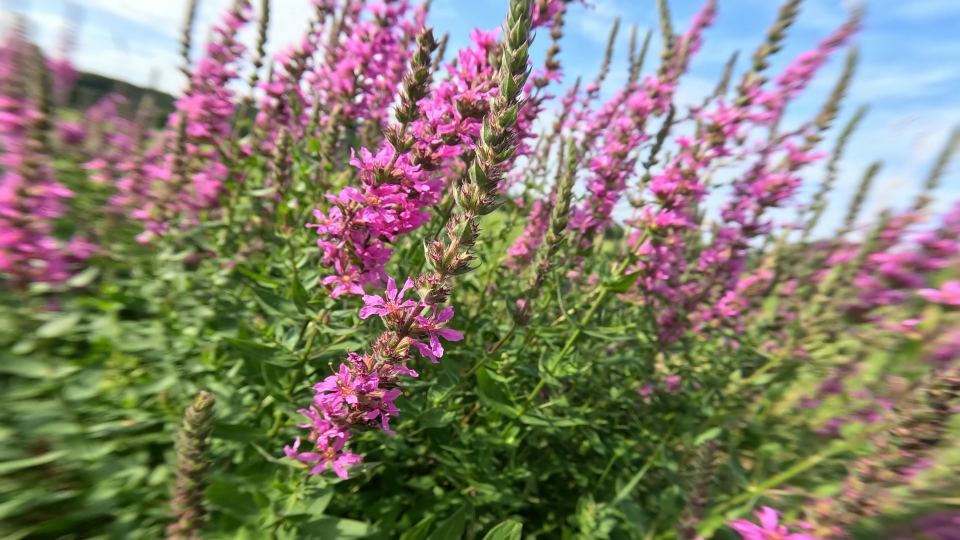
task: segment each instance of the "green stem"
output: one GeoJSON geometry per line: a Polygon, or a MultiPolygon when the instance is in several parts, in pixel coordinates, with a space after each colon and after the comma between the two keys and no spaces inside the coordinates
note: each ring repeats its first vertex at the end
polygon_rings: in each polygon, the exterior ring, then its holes
{"type": "Polygon", "coordinates": [[[784,483],[835,455],[850,450],[860,443],[863,436],[861,436],[829,449],[804,460],[785,471],[756,486],[752,486],[745,492],[713,508],[711,513],[715,515],[723,512],[736,505],[746,501],[753,497],[758,496],[768,490],[784,483]]]}
{"type": "Polygon", "coordinates": [[[484,356],[462,376],[458,382],[447,390],[437,399],[437,403],[443,402],[465,381],[485,364],[502,346],[509,338],[513,336],[517,328],[517,324],[514,322],[511,328],[508,332],[495,346],[488,350],[484,356]]]}
{"type": "MultiPolygon", "coordinates": [[[[553,358],[548,366],[548,371],[553,372],[565,356],[571,351],[576,340],[580,335],[583,328],[587,325],[609,293],[609,289],[603,287],[587,312],[580,321],[580,323],[570,336],[561,351],[553,358]]],[[[535,388],[527,397],[528,402],[532,401],[544,386],[545,381],[542,377],[535,388]]]]}

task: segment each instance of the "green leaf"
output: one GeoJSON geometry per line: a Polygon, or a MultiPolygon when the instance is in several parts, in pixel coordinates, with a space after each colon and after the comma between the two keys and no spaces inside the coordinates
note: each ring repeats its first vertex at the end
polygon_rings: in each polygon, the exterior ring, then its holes
{"type": "Polygon", "coordinates": [[[653,463],[653,459],[651,457],[646,463],[616,495],[611,505],[617,505],[623,501],[629,499],[631,493],[653,463]]]}
{"type": "Polygon", "coordinates": [[[247,269],[241,266],[235,267],[240,273],[261,285],[270,288],[278,288],[281,284],[277,281],[247,269]]]}
{"type": "Polygon", "coordinates": [[[420,418],[419,425],[425,428],[435,428],[444,426],[450,423],[456,416],[456,412],[452,411],[442,411],[437,409],[433,409],[425,412],[420,418]]]}
{"type": "Polygon", "coordinates": [[[773,380],[777,375],[773,373],[764,373],[759,376],[750,383],[755,386],[763,386],[767,384],[773,380]]]}
{"type": "Polygon", "coordinates": [[[58,451],[30,458],[10,461],[0,462],[0,475],[7,474],[20,470],[49,463],[65,455],[67,451],[58,451]]]}
{"type": "Polygon", "coordinates": [[[486,368],[481,366],[476,373],[478,384],[478,392],[483,403],[498,412],[512,418],[517,418],[520,414],[520,410],[513,402],[509,394],[505,388],[491,377],[486,368]]]}
{"type": "Polygon", "coordinates": [[[614,340],[624,340],[625,334],[629,327],[625,326],[621,326],[619,327],[600,327],[592,330],[584,329],[582,332],[588,335],[599,339],[611,341],[614,340]]]}
{"type": "Polygon", "coordinates": [[[436,530],[429,536],[427,540],[459,540],[463,535],[466,523],[466,506],[462,507],[450,517],[439,524],[436,530]]]}
{"type": "Polygon", "coordinates": [[[301,313],[305,313],[311,311],[309,304],[309,295],[301,283],[297,275],[294,275],[291,287],[291,297],[297,309],[301,313]]]}
{"type": "Polygon", "coordinates": [[[352,335],[357,332],[357,328],[349,327],[342,327],[340,328],[327,325],[323,325],[325,326],[320,326],[318,330],[320,333],[335,336],[352,335]]]}
{"type": "Polygon", "coordinates": [[[550,373],[548,364],[549,362],[547,354],[547,349],[545,349],[538,359],[538,371],[541,378],[545,383],[555,387],[561,386],[560,381],[550,373]]]}
{"type": "Polygon", "coordinates": [[[620,277],[605,284],[604,287],[612,292],[619,293],[626,292],[636,281],[637,277],[641,271],[637,271],[620,277]]]}
{"type": "Polygon", "coordinates": [[[205,499],[211,504],[243,522],[252,522],[260,515],[260,511],[253,497],[250,493],[240,490],[235,486],[219,480],[213,480],[205,493],[205,499]]]}
{"type": "Polygon", "coordinates": [[[304,499],[297,502],[296,508],[297,512],[311,516],[311,519],[321,519],[329,517],[322,515],[331,501],[334,493],[332,488],[328,487],[316,489],[306,494],[304,499]]]}
{"type": "Polygon", "coordinates": [[[245,443],[255,441],[263,438],[263,430],[246,425],[235,425],[216,423],[211,437],[218,439],[245,443]]]}
{"type": "Polygon", "coordinates": [[[522,524],[518,522],[510,520],[507,520],[494,527],[490,532],[485,535],[484,540],[520,540],[521,536],[522,524]]]}
{"type": "Polygon", "coordinates": [[[73,330],[82,318],[82,314],[77,312],[71,312],[57,317],[47,322],[37,329],[36,336],[43,338],[51,338],[60,337],[67,334],[73,330]]]}
{"type": "Polygon", "coordinates": [[[259,362],[275,365],[281,367],[290,367],[296,365],[297,361],[284,351],[268,345],[255,342],[228,337],[224,338],[243,358],[259,362]]]}
{"type": "Polygon", "coordinates": [[[82,369],[78,366],[63,365],[59,366],[51,366],[39,360],[33,360],[29,362],[23,361],[9,361],[0,363],[0,372],[27,378],[52,380],[66,377],[82,369]]]}
{"type": "Polygon", "coordinates": [[[554,418],[530,414],[525,414],[519,417],[521,422],[529,425],[549,427],[571,427],[589,425],[588,421],[582,419],[570,418],[554,418]]]}
{"type": "Polygon", "coordinates": [[[425,540],[429,533],[430,529],[435,521],[435,516],[431,515],[425,518],[415,525],[406,531],[400,536],[400,540],[425,540]]]}
{"type": "Polygon", "coordinates": [[[256,296],[259,304],[263,307],[264,310],[275,315],[284,316],[295,316],[299,314],[300,310],[294,302],[271,292],[259,288],[253,287],[251,289],[256,296]]]}
{"type": "Polygon", "coordinates": [[[457,384],[458,376],[443,371],[440,375],[435,378],[435,382],[431,385],[427,393],[427,398],[435,405],[439,404],[441,398],[445,396],[447,392],[457,384]]]}
{"type": "Polygon", "coordinates": [[[762,310],[766,318],[772,319],[776,312],[776,309],[778,305],[780,300],[780,296],[771,295],[763,302],[762,310]]]}
{"type": "Polygon", "coordinates": [[[276,187],[270,186],[272,187],[268,187],[256,189],[250,191],[250,195],[259,198],[274,194],[278,191],[276,187]]]}
{"type": "Polygon", "coordinates": [[[81,288],[86,286],[93,282],[93,281],[100,273],[100,268],[96,267],[89,267],[83,271],[68,280],[67,285],[74,288],[81,288]]]}
{"type": "Polygon", "coordinates": [[[718,427],[714,427],[704,432],[697,437],[694,442],[695,447],[699,446],[705,442],[712,440],[716,438],[721,434],[722,430],[718,427]]]}
{"type": "Polygon", "coordinates": [[[343,519],[332,517],[325,517],[318,520],[308,522],[299,526],[298,531],[298,538],[322,540],[346,539],[363,538],[371,533],[371,527],[366,523],[348,519],[343,519]]]}
{"type": "Polygon", "coordinates": [[[621,502],[620,509],[623,513],[626,520],[626,524],[630,526],[641,535],[645,535],[649,526],[649,520],[642,508],[637,502],[632,499],[628,499],[621,502]]]}
{"type": "Polygon", "coordinates": [[[924,340],[916,338],[908,338],[904,343],[898,356],[897,361],[899,365],[910,365],[918,358],[923,349],[924,340]]]}

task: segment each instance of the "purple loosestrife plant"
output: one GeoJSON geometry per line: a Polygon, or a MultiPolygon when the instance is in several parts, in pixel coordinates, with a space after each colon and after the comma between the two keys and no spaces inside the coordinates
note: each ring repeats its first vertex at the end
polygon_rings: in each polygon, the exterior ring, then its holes
{"type": "Polygon", "coordinates": [[[167,538],[174,540],[194,540],[202,538],[202,532],[206,523],[206,513],[203,496],[208,484],[206,477],[210,464],[208,455],[210,447],[209,439],[213,428],[215,398],[213,394],[202,390],[195,397],[193,402],[184,413],[183,425],[177,436],[176,486],[171,501],[171,512],[175,522],[167,528],[167,538]]]}
{"type": "Polygon", "coordinates": [[[660,339],[667,343],[680,339],[693,321],[700,324],[735,314],[729,310],[740,274],[745,270],[744,252],[752,237],[769,232],[770,224],[760,219],[766,209],[781,205],[799,186],[796,170],[820,156],[800,148],[786,136],[762,143],[759,149],[740,150],[742,156],[757,154],[760,159],[734,187],[734,197],[721,211],[725,224],[717,230],[710,245],[701,252],[694,268],[687,266],[687,231],[700,231],[698,211],[708,189],[704,182],[716,160],[735,154],[739,139],[745,138],[747,126],[765,126],[780,118],[784,101],[796,96],[829,54],[845,43],[857,26],[857,16],[819,46],[815,54],[803,54],[774,80],[776,87],[767,93],[762,90],[759,81],[745,82],[741,87],[743,105],[728,107],[719,99],[716,111],[705,108],[695,114],[703,127],[693,140],[684,135],[677,138],[678,152],[661,173],[653,175],[647,187],[658,204],[646,206],[635,223],[638,227],[631,239],[640,258],[638,283],[640,302],[656,306],[660,339]],[[784,162],[769,172],[767,162],[776,150],[785,153],[784,162]]]}
{"type": "Polygon", "coordinates": [[[345,293],[363,295],[363,285],[380,284],[386,280],[384,266],[392,253],[385,242],[417,229],[431,217],[424,209],[439,202],[439,189],[443,184],[410,160],[414,138],[407,135],[410,125],[422,115],[417,103],[426,96],[430,82],[430,56],[437,46],[431,31],[424,31],[418,39],[418,48],[413,58],[397,114],[400,124],[388,130],[387,139],[376,156],[366,149],[361,149],[360,158],[354,156],[350,163],[359,170],[362,190],[347,185],[338,196],[326,196],[335,205],[326,213],[315,209],[314,216],[319,222],[308,226],[316,228],[319,235],[318,246],[323,250],[323,263],[338,273],[324,278],[321,283],[332,287],[331,296],[335,298],[345,293]]]}
{"type": "Polygon", "coordinates": [[[66,241],[55,235],[55,222],[63,216],[66,209],[65,201],[74,195],[55,178],[42,125],[47,121],[35,97],[27,94],[32,82],[27,78],[31,70],[28,44],[20,28],[14,30],[0,49],[0,163],[0,271],[12,287],[23,287],[32,282],[56,283],[65,281],[77,270],[80,263],[96,251],[96,247],[78,236],[66,241]]]}
{"type": "MultiPolygon", "coordinates": [[[[504,27],[504,40],[497,95],[491,101],[489,114],[485,117],[476,143],[476,155],[467,177],[454,193],[462,213],[452,217],[446,226],[450,244],[437,240],[427,246],[427,260],[433,270],[407,282],[399,291],[394,280],[388,279],[387,296],[364,296],[365,307],[362,316],[379,315],[388,329],[372,344],[372,354],[350,355],[339,371],[314,387],[316,393],[313,407],[302,411],[312,422],[302,426],[310,429],[309,441],[319,452],[301,452],[299,437],[293,446],[284,447],[287,456],[313,465],[310,473],[320,473],[330,465],[340,477],[347,477],[345,466],[359,461],[360,457],[343,448],[350,436],[349,427],[353,424],[379,423],[388,431],[388,418],[400,413],[392,402],[401,393],[397,388],[401,374],[417,375],[405,366],[412,348],[435,362],[444,353],[440,340],[461,340],[461,333],[445,327],[453,315],[453,307],[438,308],[450,295],[452,277],[472,271],[470,250],[479,238],[479,217],[489,213],[498,205],[498,188],[508,162],[516,147],[515,123],[521,105],[520,94],[529,73],[528,61],[531,21],[531,5],[525,0],[512,0],[504,27]],[[403,297],[412,287],[421,298],[411,303],[403,297]]],[[[433,45],[432,37],[425,32],[411,66],[409,84],[405,85],[408,95],[417,91],[418,83],[426,78],[424,71],[433,45]]],[[[405,110],[402,100],[397,119],[411,118],[416,112],[405,110]]]]}
{"type": "Polygon", "coordinates": [[[151,185],[149,201],[134,213],[134,217],[144,222],[146,230],[140,238],[145,244],[169,231],[172,225],[187,226],[199,223],[204,212],[218,212],[219,196],[230,173],[228,164],[232,151],[228,144],[233,130],[231,123],[236,110],[235,93],[229,84],[238,78],[238,64],[244,57],[247,48],[237,40],[237,33],[251,21],[252,9],[248,0],[236,0],[214,28],[213,36],[193,70],[185,94],[175,103],[176,110],[168,119],[169,131],[164,139],[167,146],[162,166],[149,168],[148,181],[151,185]]]}
{"type": "MultiPolygon", "coordinates": [[[[879,165],[870,165],[835,237],[813,238],[832,185],[845,182],[839,153],[859,115],[844,129],[810,209],[797,200],[850,86],[855,48],[816,117],[789,127],[784,113],[854,34],[857,17],[778,73],[768,70],[799,10],[800,0],[785,0],[763,43],[739,71],[734,54],[714,92],[690,105],[678,89],[716,14],[717,2],[705,2],[685,31],[674,31],[666,0],[657,1],[663,45],[659,64],[646,74],[634,27],[621,88],[609,88],[621,21],[614,23],[595,79],[565,83],[560,44],[581,2],[513,0],[504,29],[435,39],[427,24],[429,1],[313,0],[304,32],[287,48],[268,27],[278,3],[234,1],[190,61],[195,1],[181,42],[188,84],[160,131],[151,129],[166,97],[119,84],[84,111],[58,109],[58,70],[18,31],[0,50],[0,359],[3,513],[0,536],[173,537],[606,538],[845,539],[895,531],[888,521],[907,522],[955,499],[960,388],[960,210],[924,221],[960,136],[951,137],[911,208],[854,229],[879,165]],[[175,446],[161,432],[193,399],[175,446]],[[529,54],[532,29],[550,34],[541,60],[529,54]],[[244,46],[256,3],[259,15],[250,49],[244,46]],[[449,59],[443,49],[460,38],[468,44],[449,59]],[[214,422],[211,396],[197,388],[217,389],[218,413],[214,422]],[[552,108],[559,109],[542,133],[534,133],[552,108]],[[635,214],[620,220],[625,201],[635,214]]],[[[939,533],[949,520],[939,518],[914,528],[939,533]]]]}

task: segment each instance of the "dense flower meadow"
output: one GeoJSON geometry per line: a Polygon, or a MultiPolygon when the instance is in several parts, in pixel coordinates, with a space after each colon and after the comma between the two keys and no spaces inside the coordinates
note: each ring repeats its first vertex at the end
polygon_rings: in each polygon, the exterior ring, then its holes
{"type": "Polygon", "coordinates": [[[801,0],[786,0],[740,76],[734,76],[735,55],[713,93],[695,106],[676,102],[676,90],[723,7],[707,0],[687,28],[675,29],[665,0],[659,0],[661,55],[647,58],[653,33],[631,33],[627,82],[604,100],[617,24],[595,81],[568,80],[563,71],[564,20],[589,6],[578,0],[504,0],[503,28],[473,30],[468,47],[452,52],[430,26],[429,4],[398,0],[315,0],[303,37],[274,55],[265,54],[270,1],[234,0],[193,55],[194,2],[189,5],[182,45],[187,84],[164,119],[149,93],[138,103],[117,92],[78,108],[68,98],[80,75],[70,60],[70,43],[49,55],[31,44],[24,20],[6,29],[0,49],[0,534],[8,539],[391,538],[422,540],[552,538],[810,540],[959,540],[960,520],[960,200],[940,216],[929,208],[960,139],[955,130],[909,208],[866,219],[860,213],[881,163],[850,177],[841,156],[865,110],[836,126],[857,61],[855,44],[865,14],[861,10],[778,73],[769,69],[800,9],[801,0]],[[815,118],[788,130],[780,120],[831,60],[845,65],[815,118]],[[812,235],[838,182],[860,182],[840,230],[824,238],[812,235]],[[809,199],[799,196],[821,162],[827,170],[809,199]],[[530,54],[533,38],[549,41],[543,56],[530,54]],[[832,149],[821,144],[832,128],[841,133],[832,149]],[[717,219],[707,219],[707,202],[720,201],[717,219]]]}

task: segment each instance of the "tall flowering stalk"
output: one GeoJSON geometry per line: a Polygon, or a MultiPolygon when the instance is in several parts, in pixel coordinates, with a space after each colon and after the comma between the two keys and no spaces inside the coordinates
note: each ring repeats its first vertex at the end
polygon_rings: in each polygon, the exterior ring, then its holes
{"type": "Polygon", "coordinates": [[[229,143],[233,131],[232,122],[236,107],[231,82],[239,78],[238,66],[247,48],[237,40],[237,33],[252,19],[252,8],[248,0],[235,0],[214,29],[213,37],[206,46],[204,55],[190,73],[190,81],[184,96],[175,103],[176,111],[170,114],[165,142],[169,145],[161,165],[148,169],[148,181],[151,185],[149,202],[134,213],[134,217],[143,221],[146,229],[140,240],[146,244],[169,231],[172,224],[189,225],[199,223],[204,212],[217,212],[219,197],[231,173],[229,167],[232,149],[229,143]]]}
{"type": "MultiPolygon", "coordinates": [[[[417,101],[421,113],[405,121],[399,118],[406,142],[398,140],[395,128],[385,129],[386,142],[376,156],[364,148],[351,162],[360,172],[361,187],[346,186],[337,197],[327,197],[336,205],[326,212],[316,210],[318,242],[324,253],[323,264],[337,274],[324,278],[324,284],[331,286],[334,297],[344,294],[362,294],[365,284],[381,285],[386,278],[383,267],[392,253],[389,243],[425,224],[432,216],[426,209],[439,203],[446,187],[445,179],[460,176],[471,167],[476,158],[475,139],[480,136],[483,118],[489,111],[489,102],[496,90],[495,54],[502,45],[496,42],[496,32],[475,31],[470,35],[473,46],[460,51],[457,65],[447,65],[449,77],[430,89],[430,70],[423,70],[425,78],[417,101]]],[[[537,94],[535,107],[526,103],[518,115],[518,146],[515,156],[526,152],[525,138],[530,137],[531,111],[537,112],[541,102],[550,96],[538,94],[544,87],[559,76],[559,65],[549,56],[545,68],[533,84],[525,85],[524,92],[537,94]]],[[[550,8],[556,19],[562,16],[563,10],[550,8]]]]}
{"type": "Polygon", "coordinates": [[[87,150],[94,158],[81,166],[91,172],[89,178],[92,182],[114,187],[118,179],[114,177],[120,173],[134,152],[135,141],[132,135],[135,129],[134,123],[122,117],[119,108],[127,103],[127,99],[118,94],[109,94],[99,100],[86,111],[85,120],[98,128],[91,134],[87,150]]]}
{"type": "Polygon", "coordinates": [[[686,70],[691,56],[702,46],[702,33],[712,22],[716,15],[716,2],[709,0],[703,7],[691,23],[690,29],[675,41],[668,40],[670,44],[665,51],[666,55],[657,76],[648,76],[641,85],[627,89],[625,98],[615,98],[606,107],[613,107],[609,114],[611,121],[597,149],[597,155],[588,163],[592,178],[588,182],[589,197],[574,211],[571,226],[580,231],[576,247],[585,248],[591,245],[594,237],[610,222],[613,210],[627,186],[627,179],[636,166],[635,150],[650,137],[644,131],[646,124],[651,116],[663,114],[669,110],[679,78],[686,70]],[[614,112],[622,99],[625,109],[622,114],[614,112]]]}
{"type": "MultiPolygon", "coordinates": [[[[48,125],[46,114],[38,102],[28,95],[29,49],[22,28],[16,28],[0,51],[0,166],[0,270],[14,287],[21,287],[31,282],[61,282],[69,278],[76,269],[77,264],[91,255],[96,247],[77,236],[66,243],[55,236],[55,221],[64,216],[67,200],[74,195],[56,179],[49,157],[49,147],[43,125],[48,125]]],[[[46,73],[44,66],[39,66],[40,72],[46,73]]]]}
{"type": "MultiPolygon", "coordinates": [[[[557,166],[557,173],[552,190],[546,197],[535,201],[527,217],[527,224],[521,234],[507,251],[506,267],[515,270],[520,270],[528,266],[533,260],[550,224],[553,209],[556,203],[557,191],[561,186],[565,164],[561,160],[557,166]]],[[[565,148],[566,140],[561,140],[557,155],[562,158],[565,148]]],[[[549,142],[546,149],[541,155],[549,153],[549,142]]],[[[572,182],[571,184],[571,199],[567,201],[568,206],[572,201],[572,182]]],[[[563,112],[561,113],[558,123],[562,122],[563,112]]],[[[545,162],[547,158],[543,157],[541,161],[545,162]]],[[[576,181],[574,176],[571,182],[576,181]]],[[[569,151],[575,151],[571,147],[569,151]]],[[[533,170],[534,176],[537,170],[533,170]]]]}
{"type": "Polygon", "coordinates": [[[545,236],[537,251],[533,273],[530,278],[529,284],[524,294],[525,298],[518,301],[514,316],[516,321],[521,324],[525,323],[529,318],[532,306],[532,302],[538,298],[550,272],[556,265],[557,258],[561,248],[568,236],[567,228],[569,221],[573,195],[573,188],[576,176],[576,166],[577,160],[576,149],[571,146],[566,157],[565,169],[555,191],[556,201],[552,208],[545,236]]]}
{"type": "Polygon", "coordinates": [[[361,190],[348,185],[336,196],[326,196],[336,205],[326,213],[318,209],[313,212],[318,223],[307,225],[317,229],[324,264],[335,269],[337,274],[323,278],[323,284],[331,286],[333,298],[343,294],[363,294],[363,285],[379,284],[386,280],[384,266],[392,253],[383,239],[390,240],[416,229],[429,220],[430,214],[424,209],[439,202],[441,182],[411,160],[415,139],[408,134],[411,124],[421,116],[418,102],[426,96],[430,82],[430,56],[437,46],[431,31],[423,31],[418,39],[418,47],[405,80],[404,90],[397,112],[398,124],[387,131],[387,140],[375,156],[364,147],[359,158],[355,156],[350,163],[360,170],[361,190]]]}
{"type": "MultiPolygon", "coordinates": [[[[526,173],[528,181],[533,181],[546,174],[548,162],[556,140],[560,138],[560,144],[556,155],[558,159],[557,172],[554,190],[544,198],[534,201],[527,219],[527,223],[522,234],[517,238],[507,252],[506,266],[515,270],[523,269],[531,262],[548,227],[552,209],[556,201],[556,189],[559,187],[563,168],[564,147],[565,141],[561,136],[568,118],[573,109],[580,86],[579,77],[561,101],[561,108],[549,132],[538,137],[534,155],[528,163],[526,173]]],[[[555,58],[560,50],[559,41],[562,36],[563,17],[566,7],[557,8],[551,33],[552,42],[547,54],[544,69],[535,75],[531,84],[537,86],[538,90],[545,87],[555,79],[559,81],[561,77],[559,60],[555,58]]],[[[607,66],[612,50],[614,32],[612,32],[603,65],[607,66]]],[[[526,106],[525,111],[533,109],[537,115],[541,112],[539,105],[535,107],[526,106]]],[[[538,96],[542,102],[547,96],[538,96]]],[[[601,67],[601,74],[605,75],[605,69],[601,67]]]]}
{"type": "MultiPolygon", "coordinates": [[[[257,86],[263,92],[258,113],[255,120],[256,127],[259,131],[257,143],[261,138],[265,149],[269,150],[279,130],[286,129],[299,133],[305,126],[306,112],[303,107],[309,102],[302,83],[304,75],[314,69],[315,55],[322,46],[323,31],[332,31],[326,23],[335,11],[335,3],[329,0],[313,0],[314,14],[308,23],[308,31],[298,44],[291,45],[272,56],[272,78],[258,81],[257,86]],[[295,114],[298,107],[301,115],[295,114]]],[[[313,105],[319,108],[319,102],[313,105]]]]}
{"type": "Polygon", "coordinates": [[[80,76],[70,57],[76,51],[76,30],[67,24],[62,31],[58,45],[57,55],[47,59],[47,67],[51,75],[51,85],[52,102],[56,105],[62,106],[67,104],[71,92],[80,76]]]}
{"type": "Polygon", "coordinates": [[[308,74],[307,81],[317,93],[319,101],[315,106],[328,106],[333,103],[340,103],[341,122],[366,131],[368,145],[376,144],[402,79],[405,67],[411,57],[417,36],[424,28],[426,5],[422,4],[412,9],[409,0],[394,0],[367,4],[357,3],[347,7],[355,13],[347,13],[341,26],[342,38],[329,53],[329,61],[320,65],[316,71],[308,74]]]}
{"type": "MultiPolygon", "coordinates": [[[[313,451],[300,451],[301,439],[285,449],[287,456],[312,465],[311,473],[320,473],[330,465],[340,477],[347,477],[345,467],[362,459],[343,447],[350,437],[349,426],[356,424],[380,423],[385,430],[389,430],[388,419],[400,413],[392,402],[400,393],[399,376],[417,374],[405,366],[412,348],[435,362],[443,353],[440,338],[451,341],[462,339],[462,334],[446,327],[453,315],[452,307],[440,308],[449,295],[454,277],[471,271],[474,257],[470,251],[479,237],[479,218],[498,207],[499,185],[516,147],[515,123],[521,106],[520,95],[529,73],[528,52],[532,19],[531,6],[527,0],[512,0],[504,28],[505,35],[499,72],[499,86],[476,141],[476,156],[466,178],[454,193],[461,212],[451,218],[447,225],[448,244],[438,239],[427,246],[427,261],[433,270],[405,283],[399,291],[394,281],[389,278],[386,296],[364,295],[365,306],[360,317],[379,315],[388,329],[373,344],[371,354],[350,354],[336,373],[314,387],[317,393],[312,408],[301,410],[311,421],[301,426],[311,430],[308,437],[313,451]],[[419,293],[420,301],[403,299],[412,287],[419,293]]],[[[422,64],[429,67],[428,54],[417,52],[410,72],[415,75],[422,64]]],[[[432,39],[422,39],[423,44],[432,43],[432,39]]]]}
{"type": "MultiPolygon", "coordinates": [[[[877,310],[886,306],[901,305],[913,296],[917,290],[927,286],[931,275],[956,263],[956,254],[960,246],[960,225],[958,208],[952,208],[943,215],[937,228],[919,233],[913,229],[923,218],[921,214],[930,200],[929,194],[937,185],[960,142],[960,129],[955,129],[935,162],[913,207],[893,219],[882,233],[876,250],[869,255],[852,282],[859,297],[846,303],[843,308],[848,315],[860,320],[875,318],[877,310]]],[[[837,249],[827,261],[828,265],[837,264],[849,259],[851,250],[837,249]]],[[[855,200],[856,206],[863,203],[859,200],[855,200]]]]}
{"type": "Polygon", "coordinates": [[[185,411],[183,425],[177,436],[177,450],[176,483],[171,503],[171,512],[174,522],[167,529],[167,538],[174,540],[199,540],[206,523],[206,511],[203,504],[205,491],[207,486],[206,474],[210,466],[208,454],[210,447],[209,438],[213,429],[215,397],[210,392],[202,391],[195,396],[193,403],[185,411]]]}
{"type": "Polygon", "coordinates": [[[815,52],[799,55],[775,81],[773,90],[763,91],[764,78],[757,73],[766,66],[766,56],[777,48],[784,29],[796,14],[793,3],[787,2],[770,33],[770,42],[759,49],[754,59],[754,70],[746,74],[734,104],[728,105],[718,98],[716,107],[695,112],[700,126],[694,138],[677,137],[678,153],[661,172],[652,176],[648,187],[659,205],[648,205],[635,223],[640,229],[634,236],[637,253],[644,260],[638,264],[642,302],[655,305],[661,342],[668,343],[679,339],[690,326],[735,316],[743,303],[742,294],[749,290],[762,290],[754,278],[742,283],[739,278],[745,270],[745,253],[750,239],[769,230],[769,223],[762,219],[767,209],[779,206],[793,195],[799,185],[798,169],[821,156],[812,152],[812,143],[819,139],[806,129],[774,138],[755,149],[739,149],[745,141],[748,126],[773,126],[782,115],[785,104],[804,88],[829,55],[847,42],[858,26],[859,13],[818,47],[815,52]],[[734,184],[734,195],[722,212],[724,224],[716,230],[710,245],[699,251],[695,266],[688,263],[687,243],[688,234],[700,230],[699,206],[706,193],[710,170],[719,159],[730,155],[743,157],[754,152],[760,156],[750,170],[734,184]],[[775,153],[783,153],[785,157],[777,166],[768,165],[775,153]]]}

